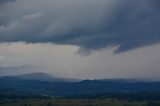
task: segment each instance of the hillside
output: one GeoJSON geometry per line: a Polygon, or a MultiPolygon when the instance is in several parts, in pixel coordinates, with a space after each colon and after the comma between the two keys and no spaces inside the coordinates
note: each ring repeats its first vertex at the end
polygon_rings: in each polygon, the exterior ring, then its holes
{"type": "Polygon", "coordinates": [[[4,93],[20,95],[32,96],[37,95],[45,95],[57,97],[73,97],[87,95],[102,96],[101,94],[103,94],[103,96],[108,94],[141,94],[143,93],[148,94],[159,94],[160,90],[160,82],[143,82],[119,80],[93,80],[85,80],[77,82],[70,82],[63,80],[55,80],[49,75],[41,73],[22,75],[20,76],[2,77],[0,79],[0,93],[4,93]],[[49,80],[53,79],[52,80],[52,81],[49,80]]]}

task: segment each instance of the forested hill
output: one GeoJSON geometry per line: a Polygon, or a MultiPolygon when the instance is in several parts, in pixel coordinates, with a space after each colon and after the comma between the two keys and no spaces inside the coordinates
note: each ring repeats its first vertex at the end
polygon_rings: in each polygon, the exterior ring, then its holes
{"type": "MultiPolygon", "coordinates": [[[[45,80],[39,79],[39,77],[32,79],[32,78],[28,76],[23,78],[19,76],[20,77],[15,76],[17,77],[10,76],[12,77],[0,77],[0,94],[11,94],[25,96],[43,96],[62,97],[79,97],[84,95],[97,96],[105,97],[106,95],[109,97],[108,95],[113,94],[115,95],[120,94],[124,94],[122,95],[129,94],[154,94],[159,95],[160,91],[160,82],[150,82],[123,80],[113,80],[88,80],[78,81],[74,81],[68,82],[70,81],[65,81],[65,79],[59,81],[57,78],[54,82],[52,78],[51,78],[50,77],[48,82],[45,74],[44,77],[41,73],[41,78],[45,78],[45,80]]],[[[34,76],[35,78],[35,73],[34,76]]]]}
{"type": "Polygon", "coordinates": [[[73,96],[78,95],[102,94],[119,93],[127,94],[128,93],[160,93],[160,82],[134,82],[118,80],[87,80],[76,82],[56,82],[44,81],[32,79],[26,79],[11,77],[1,77],[0,80],[0,93],[4,93],[21,95],[28,96],[41,95],[45,95],[57,97],[73,96]]]}

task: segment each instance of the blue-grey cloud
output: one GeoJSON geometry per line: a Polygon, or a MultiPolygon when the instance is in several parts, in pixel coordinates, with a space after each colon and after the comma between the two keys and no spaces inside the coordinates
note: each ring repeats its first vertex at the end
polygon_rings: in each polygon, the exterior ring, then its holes
{"type": "Polygon", "coordinates": [[[0,27],[0,42],[11,42],[24,41],[30,43],[41,43],[50,42],[58,44],[68,44],[81,46],[82,50],[97,50],[108,47],[113,46],[119,46],[115,52],[118,53],[141,47],[153,44],[160,42],[160,12],[159,14],[160,6],[159,8],[160,0],[120,0],[122,1],[116,0],[87,0],[89,1],[81,0],[68,0],[54,1],[50,0],[42,1],[43,0],[35,1],[30,0],[26,1],[17,0],[12,7],[6,7],[9,11],[3,11],[8,15],[3,17],[6,21],[0,27]],[[11,17],[6,20],[9,15],[11,17]],[[30,5],[30,8],[27,7],[30,5]],[[12,10],[8,9],[12,8],[12,10]]]}
{"type": "Polygon", "coordinates": [[[16,0],[0,0],[0,5],[3,4],[7,3],[8,2],[12,2],[16,0]]]}

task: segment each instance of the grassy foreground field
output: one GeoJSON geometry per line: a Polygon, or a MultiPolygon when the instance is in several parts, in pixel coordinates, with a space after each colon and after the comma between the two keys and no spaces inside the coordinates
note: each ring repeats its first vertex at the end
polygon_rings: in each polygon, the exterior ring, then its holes
{"type": "Polygon", "coordinates": [[[142,102],[136,101],[121,100],[113,99],[49,99],[45,100],[35,99],[36,100],[31,99],[27,99],[27,100],[16,101],[2,104],[0,104],[0,106],[160,106],[160,102],[156,101],[152,102],[146,101],[140,101],[142,102]]]}

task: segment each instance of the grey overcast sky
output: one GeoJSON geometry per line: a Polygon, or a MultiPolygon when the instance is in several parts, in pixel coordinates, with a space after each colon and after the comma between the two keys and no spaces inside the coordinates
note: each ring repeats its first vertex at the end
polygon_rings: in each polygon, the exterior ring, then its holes
{"type": "Polygon", "coordinates": [[[43,72],[50,73],[57,76],[73,78],[93,79],[110,78],[132,78],[153,79],[160,80],[160,27],[160,0],[0,0],[0,76],[7,75],[27,73],[40,71],[43,72]]]}

